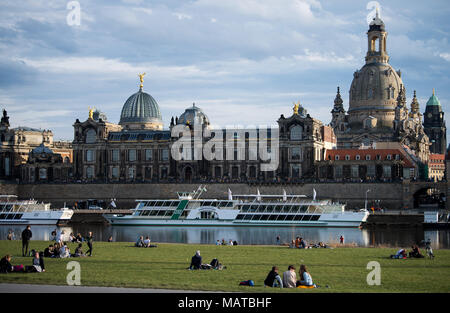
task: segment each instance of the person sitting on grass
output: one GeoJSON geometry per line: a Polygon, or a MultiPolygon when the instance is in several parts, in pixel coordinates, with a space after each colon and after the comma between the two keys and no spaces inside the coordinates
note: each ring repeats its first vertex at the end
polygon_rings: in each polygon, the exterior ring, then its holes
{"type": "Polygon", "coordinates": [[[11,263],[11,256],[9,255],[7,255],[1,259],[0,262],[0,273],[23,272],[23,265],[13,266],[11,263]]]}
{"type": "Polygon", "coordinates": [[[70,257],[70,252],[66,244],[67,243],[63,243],[60,249],[59,253],[59,257],[62,258],[66,258],[70,257]]]}
{"type": "Polygon", "coordinates": [[[43,259],[43,255],[36,251],[34,255],[34,257],[32,261],[32,266],[27,266],[26,268],[26,272],[45,272],[45,268],[43,259]]]}
{"type": "Polygon", "coordinates": [[[75,252],[73,256],[74,257],[85,257],[85,255],[82,250],[82,243],[79,243],[79,244],[75,250],[75,252]]]}
{"type": "Polygon", "coordinates": [[[295,288],[296,286],[296,277],[295,268],[293,265],[289,265],[288,268],[288,270],[283,273],[283,286],[286,288],[295,288]]]}
{"type": "Polygon", "coordinates": [[[151,240],[150,240],[149,236],[146,236],[146,238],[143,242],[143,247],[150,247],[151,240]]]}
{"type": "Polygon", "coordinates": [[[76,242],[78,242],[79,243],[83,241],[83,238],[79,232],[76,237],[76,242]]]}
{"type": "Polygon", "coordinates": [[[195,255],[192,257],[191,262],[189,269],[200,269],[202,264],[202,257],[200,256],[200,252],[201,251],[197,250],[195,255]]]}
{"type": "Polygon", "coordinates": [[[300,279],[296,284],[297,288],[299,286],[314,286],[312,278],[304,264],[303,263],[300,267],[300,269],[299,273],[300,279]]]}
{"type": "Polygon", "coordinates": [[[404,249],[399,249],[395,255],[391,255],[391,258],[396,259],[406,259],[407,257],[406,250],[404,249]]]}
{"type": "Polygon", "coordinates": [[[44,251],[44,257],[52,257],[54,256],[53,249],[53,245],[49,245],[44,251]]]}
{"type": "Polygon", "coordinates": [[[281,278],[278,272],[278,267],[274,266],[273,266],[271,271],[268,273],[267,277],[264,282],[264,285],[268,287],[276,287],[283,288],[283,283],[281,278]]]}
{"type": "Polygon", "coordinates": [[[142,237],[141,235],[135,244],[136,247],[143,247],[144,245],[143,235],[142,237]]]}
{"type": "Polygon", "coordinates": [[[410,259],[411,257],[420,258],[424,258],[424,257],[420,252],[419,247],[417,245],[413,245],[412,247],[412,251],[410,253],[409,251],[409,255],[410,259]]]}

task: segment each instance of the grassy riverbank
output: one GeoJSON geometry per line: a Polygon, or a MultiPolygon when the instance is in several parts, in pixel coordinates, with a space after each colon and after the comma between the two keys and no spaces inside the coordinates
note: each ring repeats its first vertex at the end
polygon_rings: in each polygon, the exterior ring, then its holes
{"type": "MultiPolygon", "coordinates": [[[[395,253],[396,249],[390,248],[362,248],[340,247],[333,249],[311,249],[303,250],[277,246],[222,246],[191,244],[158,244],[158,248],[134,248],[133,243],[119,242],[110,243],[104,242],[94,242],[93,256],[84,258],[56,259],[45,259],[46,273],[26,273],[0,274],[0,283],[20,283],[66,285],[66,277],[69,272],[66,268],[67,262],[75,260],[81,263],[81,284],[85,286],[105,286],[197,290],[227,291],[279,292],[450,292],[450,250],[435,250],[435,260],[421,259],[391,260],[388,255],[395,253]],[[312,289],[275,289],[263,287],[263,281],[273,265],[277,265],[281,273],[286,270],[289,264],[293,264],[298,271],[300,264],[307,264],[314,281],[322,288],[312,289]],[[208,263],[216,256],[227,268],[221,271],[215,270],[190,271],[186,269],[195,250],[200,250],[204,263],[208,263]],[[366,276],[371,271],[366,268],[369,261],[378,261],[381,266],[381,286],[369,286],[366,281],[366,276]],[[251,279],[256,283],[255,287],[238,287],[239,281],[251,279]]],[[[0,255],[12,254],[12,265],[22,264],[31,265],[31,257],[21,257],[21,241],[0,241],[0,255]]],[[[42,250],[50,243],[43,241],[32,241],[30,248],[42,250]]],[[[69,244],[71,251],[75,250],[76,244],[69,244]]],[[[82,247],[87,250],[86,243],[82,247]]]]}

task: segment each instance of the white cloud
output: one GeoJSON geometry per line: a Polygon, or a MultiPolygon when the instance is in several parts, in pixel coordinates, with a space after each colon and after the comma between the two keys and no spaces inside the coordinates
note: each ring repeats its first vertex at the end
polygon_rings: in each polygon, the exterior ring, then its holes
{"type": "Polygon", "coordinates": [[[450,62],[450,53],[440,53],[439,56],[445,60],[449,62],[450,62]]]}
{"type": "Polygon", "coordinates": [[[173,13],[173,15],[177,17],[179,20],[183,20],[186,19],[191,20],[192,18],[193,17],[187,14],[181,13],[173,13]]]}

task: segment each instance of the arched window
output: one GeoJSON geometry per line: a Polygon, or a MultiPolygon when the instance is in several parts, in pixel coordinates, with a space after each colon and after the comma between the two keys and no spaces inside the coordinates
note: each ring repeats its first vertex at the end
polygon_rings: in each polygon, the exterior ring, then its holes
{"type": "Polygon", "coordinates": [[[85,143],[95,143],[96,141],[96,133],[94,129],[89,129],[86,133],[86,138],[85,143]]]}
{"type": "Polygon", "coordinates": [[[290,133],[290,139],[293,140],[301,140],[302,138],[303,129],[302,126],[297,125],[293,127],[292,126],[290,133]]]}

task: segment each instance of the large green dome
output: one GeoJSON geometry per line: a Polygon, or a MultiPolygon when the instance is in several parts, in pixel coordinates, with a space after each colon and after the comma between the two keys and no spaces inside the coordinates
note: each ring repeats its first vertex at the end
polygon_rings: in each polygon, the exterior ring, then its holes
{"type": "Polygon", "coordinates": [[[441,105],[439,99],[435,96],[434,92],[433,94],[429,99],[426,104],[426,106],[439,106],[441,105]]]}
{"type": "Polygon", "coordinates": [[[157,124],[162,126],[162,119],[160,111],[159,106],[156,101],[152,96],[147,93],[143,92],[141,88],[138,92],[130,96],[126,101],[122,109],[120,120],[119,124],[126,127],[131,128],[155,128],[153,127],[146,127],[150,124],[157,124]]]}

